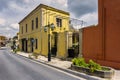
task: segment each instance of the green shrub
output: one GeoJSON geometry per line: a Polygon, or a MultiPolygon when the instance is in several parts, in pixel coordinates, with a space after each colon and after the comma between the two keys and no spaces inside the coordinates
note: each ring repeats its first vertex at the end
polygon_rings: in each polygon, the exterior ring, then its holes
{"type": "Polygon", "coordinates": [[[96,70],[102,70],[102,67],[98,64],[93,61],[94,60],[89,60],[89,63],[87,64],[84,59],[85,58],[74,58],[72,61],[72,62],[74,65],[83,67],[91,69],[90,70],[90,72],[94,72],[96,70]]]}
{"type": "Polygon", "coordinates": [[[80,66],[83,67],[88,67],[88,65],[85,61],[84,58],[74,58],[72,61],[74,65],[80,66]]]}
{"type": "Polygon", "coordinates": [[[15,48],[13,52],[16,53],[21,50],[18,48],[16,50],[15,48]]]}
{"type": "Polygon", "coordinates": [[[72,63],[75,65],[79,66],[78,61],[77,57],[76,59],[75,57],[73,60],[72,58],[72,63]]]}
{"type": "Polygon", "coordinates": [[[93,61],[94,60],[89,60],[89,65],[88,63],[90,70],[90,72],[94,72],[96,70],[102,70],[102,67],[98,64],[93,61]]]}

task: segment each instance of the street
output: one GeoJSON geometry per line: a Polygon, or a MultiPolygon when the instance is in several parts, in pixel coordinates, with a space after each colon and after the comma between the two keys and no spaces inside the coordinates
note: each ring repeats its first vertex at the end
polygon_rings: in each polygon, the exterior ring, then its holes
{"type": "Polygon", "coordinates": [[[80,78],[73,75],[68,74],[70,73],[65,73],[56,69],[50,67],[36,62],[23,57],[15,54],[10,53],[8,49],[7,48],[4,48],[0,49],[0,80],[84,80],[80,78]]]}

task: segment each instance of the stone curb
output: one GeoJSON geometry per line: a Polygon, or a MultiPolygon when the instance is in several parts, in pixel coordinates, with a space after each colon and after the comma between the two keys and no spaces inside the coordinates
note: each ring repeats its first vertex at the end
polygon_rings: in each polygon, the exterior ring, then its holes
{"type": "MultiPolygon", "coordinates": [[[[79,73],[79,72],[68,69],[61,68],[56,66],[52,65],[51,64],[40,61],[36,60],[31,58],[32,61],[33,60],[37,62],[40,62],[41,63],[52,67],[63,71],[74,75],[88,80],[105,80],[105,79],[93,76],[88,75],[83,73],[79,73]]],[[[27,57],[19,54],[15,54],[17,55],[25,58],[30,59],[30,58],[27,57]]]]}

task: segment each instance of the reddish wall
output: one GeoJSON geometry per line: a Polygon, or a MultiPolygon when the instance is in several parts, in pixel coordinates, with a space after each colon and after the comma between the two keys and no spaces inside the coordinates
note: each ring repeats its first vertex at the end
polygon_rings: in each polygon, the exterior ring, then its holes
{"type": "Polygon", "coordinates": [[[120,3],[120,0],[99,0],[99,22],[98,27],[92,27],[84,28],[83,31],[83,56],[87,59],[85,60],[93,59],[100,63],[100,64],[109,66],[120,69],[120,35],[119,37],[120,31],[120,5],[119,7],[120,3]]]}
{"type": "Polygon", "coordinates": [[[86,58],[91,58],[95,60],[98,58],[101,59],[101,52],[102,50],[101,45],[102,41],[101,43],[101,37],[100,39],[101,33],[100,35],[101,32],[98,26],[93,26],[85,28],[83,30],[83,56],[86,58]]]}
{"type": "Polygon", "coordinates": [[[104,4],[106,5],[104,5],[106,9],[106,15],[105,19],[106,17],[105,28],[105,33],[106,31],[105,35],[106,39],[105,38],[105,43],[106,47],[105,45],[106,51],[105,50],[106,56],[106,60],[118,62],[120,62],[120,0],[113,0],[115,1],[111,0],[112,1],[108,0],[105,0],[104,4]]]}

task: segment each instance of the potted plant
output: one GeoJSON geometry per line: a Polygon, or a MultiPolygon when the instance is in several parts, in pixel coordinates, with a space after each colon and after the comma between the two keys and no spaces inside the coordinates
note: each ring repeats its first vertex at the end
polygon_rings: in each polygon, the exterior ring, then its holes
{"type": "Polygon", "coordinates": [[[97,63],[92,60],[89,60],[89,63],[86,63],[84,59],[85,58],[75,58],[72,60],[73,64],[71,65],[71,69],[74,70],[85,73],[91,75],[98,76],[104,78],[109,78],[109,79],[113,77],[114,73],[114,70],[112,68],[103,66],[99,66],[101,65],[97,63]]]}

